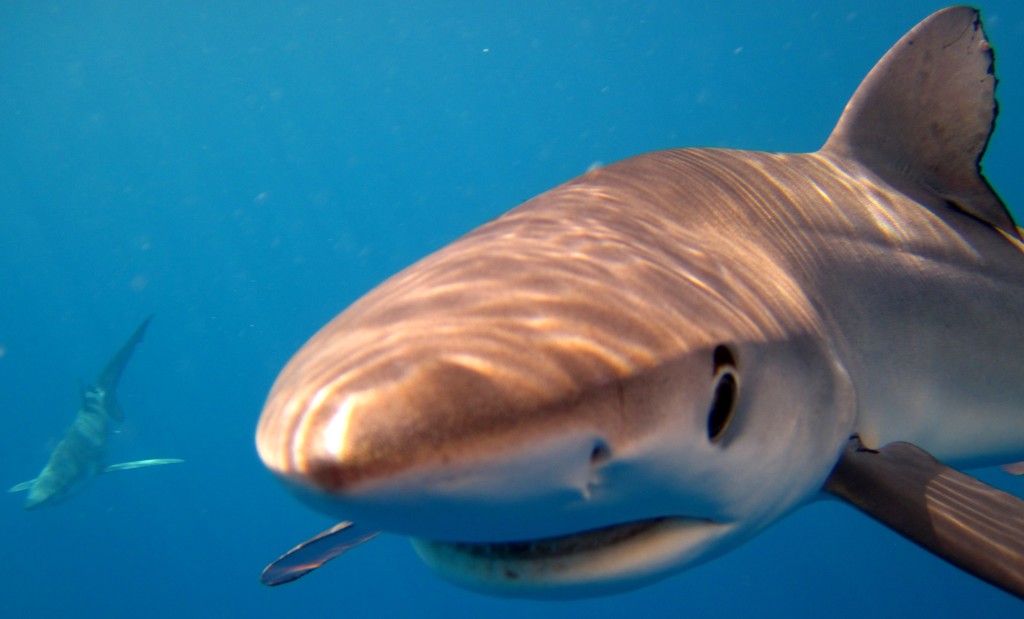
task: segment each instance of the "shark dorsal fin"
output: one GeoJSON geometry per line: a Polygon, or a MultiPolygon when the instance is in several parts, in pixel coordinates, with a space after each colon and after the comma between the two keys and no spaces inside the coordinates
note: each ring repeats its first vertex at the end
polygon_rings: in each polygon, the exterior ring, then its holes
{"type": "Polygon", "coordinates": [[[946,204],[988,223],[1012,237],[1020,238],[1011,214],[980,172],[980,160],[985,151],[997,116],[993,53],[982,29],[978,11],[969,7],[955,7],[933,14],[901,38],[868,74],[849,102],[823,150],[858,160],[892,185],[933,207],[946,204]]]}
{"type": "Polygon", "coordinates": [[[135,346],[141,342],[147,328],[153,317],[151,314],[142,322],[100,373],[96,380],[95,385],[109,394],[113,394],[120,380],[122,374],[134,350],[135,346]]]}

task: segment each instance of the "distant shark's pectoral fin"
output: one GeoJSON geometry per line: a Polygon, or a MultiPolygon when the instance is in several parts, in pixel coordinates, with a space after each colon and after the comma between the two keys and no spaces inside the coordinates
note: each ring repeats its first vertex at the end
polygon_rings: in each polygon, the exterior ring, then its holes
{"type": "Polygon", "coordinates": [[[295,547],[267,566],[261,574],[260,582],[271,587],[293,581],[318,568],[329,561],[353,548],[370,540],[378,535],[380,531],[366,531],[352,522],[344,521],[295,547]]]}
{"type": "Polygon", "coordinates": [[[8,493],[13,493],[25,491],[29,490],[35,483],[37,479],[33,478],[33,479],[22,482],[15,485],[8,489],[8,493]]]}
{"type": "Polygon", "coordinates": [[[905,537],[960,568],[1024,600],[1024,500],[994,488],[943,464],[922,450],[908,443],[892,443],[877,451],[864,449],[856,437],[850,443],[825,485],[826,491],[848,502],[905,537]]]}
{"type": "Polygon", "coordinates": [[[183,459],[149,459],[144,460],[115,464],[107,466],[103,469],[103,473],[154,466],[179,463],[185,462],[183,459]]]}

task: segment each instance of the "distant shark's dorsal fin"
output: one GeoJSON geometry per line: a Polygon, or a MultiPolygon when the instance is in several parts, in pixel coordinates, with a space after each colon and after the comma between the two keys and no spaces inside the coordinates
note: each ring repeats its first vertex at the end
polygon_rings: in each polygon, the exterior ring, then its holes
{"type": "Polygon", "coordinates": [[[142,341],[145,331],[154,316],[150,315],[139,325],[135,331],[103,369],[96,380],[96,385],[108,393],[112,393],[116,388],[125,367],[133,352],[136,345],[142,341]]]}
{"type": "Polygon", "coordinates": [[[99,374],[94,385],[102,391],[107,412],[113,418],[119,421],[123,421],[123,414],[116,400],[115,391],[125,367],[130,359],[136,345],[142,341],[145,331],[154,316],[150,315],[139,325],[135,331],[99,374]]]}
{"type": "Polygon", "coordinates": [[[933,14],[901,38],[869,73],[848,103],[836,127],[822,151],[857,160],[897,188],[932,207],[946,204],[988,223],[1012,237],[1021,238],[1008,210],[981,173],[980,162],[988,143],[997,113],[993,53],[982,29],[978,11],[969,7],[954,7],[933,14]]]}

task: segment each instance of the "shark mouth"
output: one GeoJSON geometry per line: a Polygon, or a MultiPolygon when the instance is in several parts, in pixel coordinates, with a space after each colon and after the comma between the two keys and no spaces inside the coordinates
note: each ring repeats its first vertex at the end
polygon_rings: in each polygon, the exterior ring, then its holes
{"type": "Polygon", "coordinates": [[[534,597],[575,597],[594,594],[583,590],[592,586],[609,587],[609,583],[619,582],[618,590],[632,588],[652,579],[652,574],[662,572],[667,553],[677,560],[681,550],[683,555],[699,555],[708,542],[717,539],[732,527],[704,519],[673,517],[659,517],[613,525],[564,535],[531,540],[500,542],[444,542],[414,539],[413,544],[421,558],[442,576],[461,586],[498,595],[534,597]]]}
{"type": "Polygon", "coordinates": [[[455,543],[433,542],[427,543],[449,547],[448,551],[483,559],[513,561],[533,561],[550,559],[589,552],[624,542],[650,530],[666,520],[664,517],[609,526],[566,535],[525,541],[507,542],[455,543]]]}

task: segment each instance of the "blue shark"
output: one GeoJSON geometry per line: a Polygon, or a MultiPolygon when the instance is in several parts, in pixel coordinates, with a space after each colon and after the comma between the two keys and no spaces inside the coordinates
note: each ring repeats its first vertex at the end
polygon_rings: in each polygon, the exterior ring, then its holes
{"type": "Polygon", "coordinates": [[[58,503],[82,489],[88,481],[102,473],[184,462],[180,459],[152,459],[105,465],[107,442],[112,434],[114,422],[124,421],[124,416],[115,393],[122,374],[137,344],[141,342],[152,316],[145,319],[100,373],[95,382],[81,389],[79,409],[73,422],[37,477],[10,487],[9,492],[28,491],[24,505],[27,510],[58,503]]]}
{"type": "Polygon", "coordinates": [[[898,41],[860,84],[821,150],[805,154],[694,148],[645,153],[589,172],[532,199],[385,281],[328,323],[291,359],[273,384],[257,428],[256,443],[263,462],[302,501],[342,522],[280,557],[263,574],[265,584],[287,583],[382,532],[409,536],[424,562],[458,585],[493,595],[548,598],[605,595],[646,585],[727,553],[801,506],[826,497],[840,498],[971,573],[1024,598],[1024,503],[959,471],[1024,460],[1024,327],[1024,244],[1014,220],[979,168],[997,116],[993,53],[975,9],[956,7],[933,14],[898,41]]]}

